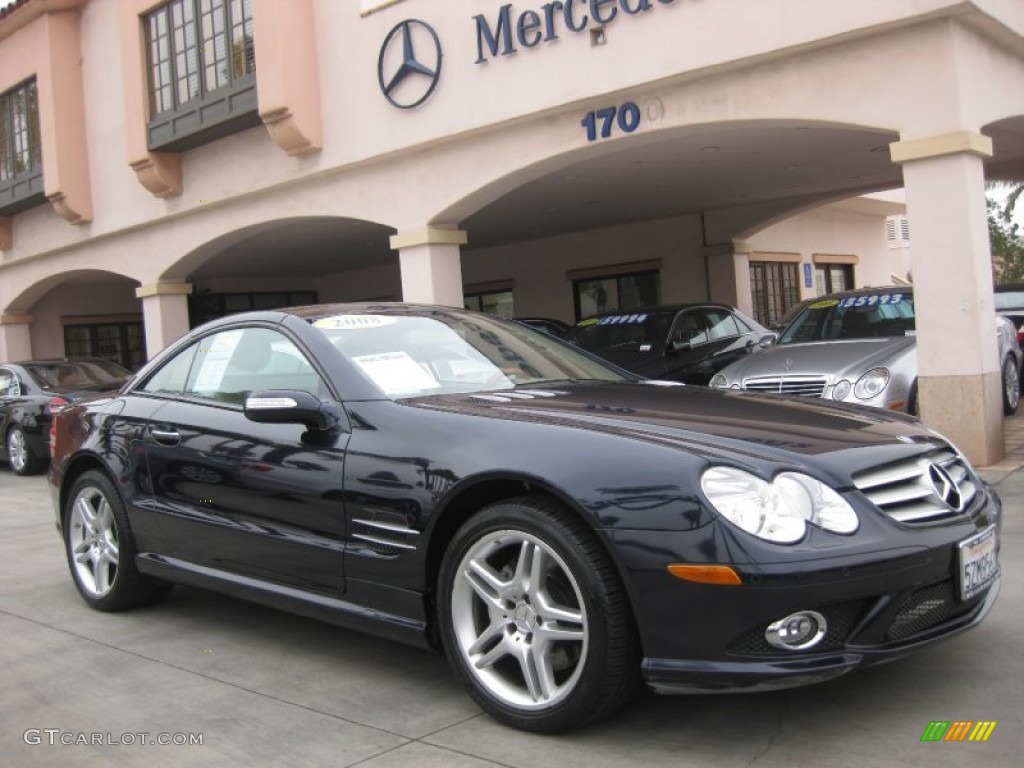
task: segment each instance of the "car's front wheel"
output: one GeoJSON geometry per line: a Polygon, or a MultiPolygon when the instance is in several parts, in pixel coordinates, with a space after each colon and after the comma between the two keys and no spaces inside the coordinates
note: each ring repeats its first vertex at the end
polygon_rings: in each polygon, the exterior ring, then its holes
{"type": "Polygon", "coordinates": [[[1004,414],[1009,415],[1015,414],[1018,409],[1020,401],[1020,379],[1019,370],[1015,361],[1012,356],[1007,356],[1003,363],[1002,369],[1003,401],[1004,414]]]}
{"type": "Polygon", "coordinates": [[[499,721],[528,731],[553,732],[580,726],[608,714],[624,703],[636,688],[639,672],[639,646],[624,592],[610,561],[589,529],[561,506],[543,497],[524,497],[492,504],[473,517],[457,532],[443,560],[439,583],[439,608],[442,638],[449,660],[477,703],[499,721]]]}
{"type": "Polygon", "coordinates": [[[20,426],[12,426],[9,430],[6,437],[6,450],[10,467],[17,475],[24,476],[35,474],[40,471],[42,464],[40,460],[32,451],[28,444],[27,437],[20,426]]]}
{"type": "Polygon", "coordinates": [[[135,566],[135,548],[121,496],[107,476],[95,469],[82,474],[72,486],[64,512],[64,533],[66,553],[73,580],[80,594],[91,607],[104,611],[119,611],[156,601],[165,596],[171,585],[141,574],[135,566]]]}

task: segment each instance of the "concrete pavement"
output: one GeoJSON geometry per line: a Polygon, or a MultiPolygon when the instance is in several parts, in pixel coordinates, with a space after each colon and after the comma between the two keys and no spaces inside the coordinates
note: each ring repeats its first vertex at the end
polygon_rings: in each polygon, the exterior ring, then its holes
{"type": "MultiPolygon", "coordinates": [[[[198,590],[178,587],[159,607],[121,614],[102,614],[89,610],[72,587],[42,478],[17,478],[0,465],[0,507],[5,531],[0,550],[0,766],[364,766],[368,768],[496,765],[524,767],[679,766],[838,767],[1012,765],[1024,727],[1024,660],[1019,639],[1024,635],[1024,471],[1024,445],[1017,444],[1004,462],[983,472],[1001,493],[1006,511],[1002,542],[1003,587],[999,602],[981,628],[912,657],[810,688],[752,695],[678,697],[644,696],[624,714],[582,732],[554,737],[533,736],[502,727],[476,709],[449,672],[443,657],[198,590]],[[998,721],[987,743],[921,743],[921,734],[932,720],[998,721]],[[164,734],[170,742],[201,736],[202,744],[150,745],[164,734]],[[122,743],[61,744],[62,740],[122,743]]],[[[1024,438],[1024,418],[1016,418],[1007,441],[1024,438]]],[[[699,631],[699,616],[679,630],[699,631]]]]}

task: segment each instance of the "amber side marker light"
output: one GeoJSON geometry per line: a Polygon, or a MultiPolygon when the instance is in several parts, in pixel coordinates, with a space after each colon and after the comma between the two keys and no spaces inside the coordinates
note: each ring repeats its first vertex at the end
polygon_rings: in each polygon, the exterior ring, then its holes
{"type": "Polygon", "coordinates": [[[693,565],[671,564],[666,567],[670,574],[683,580],[698,583],[722,585],[742,585],[742,580],[734,569],[728,566],[710,565],[693,565]]]}

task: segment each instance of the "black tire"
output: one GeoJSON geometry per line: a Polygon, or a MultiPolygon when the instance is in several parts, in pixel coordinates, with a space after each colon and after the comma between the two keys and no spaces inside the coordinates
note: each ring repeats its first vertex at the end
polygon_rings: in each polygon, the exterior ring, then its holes
{"type": "Polygon", "coordinates": [[[66,555],[74,583],[84,601],[96,610],[111,612],[124,610],[155,602],[166,596],[171,588],[171,584],[140,574],[135,565],[136,552],[121,495],[107,476],[98,470],[91,470],[82,474],[71,487],[63,513],[63,529],[66,555]]]}
{"type": "Polygon", "coordinates": [[[5,440],[5,446],[9,464],[13,472],[20,476],[27,476],[36,474],[42,469],[44,462],[34,454],[28,444],[27,437],[21,427],[15,425],[8,430],[5,440]]]}
{"type": "Polygon", "coordinates": [[[1020,401],[1020,373],[1016,363],[1012,356],[1007,356],[1003,362],[1001,374],[1003,409],[1005,415],[1012,415],[1017,412],[1020,401]]]}
{"type": "Polygon", "coordinates": [[[543,496],[527,496],[491,504],[465,523],[450,542],[439,573],[438,616],[443,644],[451,666],[476,702],[498,721],[523,730],[551,733],[579,727],[608,715],[625,704],[640,687],[640,648],[626,594],[613,567],[591,530],[556,502],[543,496]]]}

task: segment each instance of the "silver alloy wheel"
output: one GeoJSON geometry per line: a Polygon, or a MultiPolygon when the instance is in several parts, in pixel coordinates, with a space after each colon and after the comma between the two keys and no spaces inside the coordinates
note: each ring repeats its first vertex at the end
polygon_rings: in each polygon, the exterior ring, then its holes
{"type": "Polygon", "coordinates": [[[587,659],[588,636],[587,615],[577,580],[561,557],[545,542],[522,531],[506,530],[492,532],[473,543],[459,564],[452,589],[452,623],[459,650],[467,668],[480,685],[505,704],[529,711],[549,708],[569,696],[578,683],[587,659]]]}
{"type": "Polygon", "coordinates": [[[19,473],[23,471],[29,460],[28,455],[28,447],[24,433],[21,429],[15,427],[10,430],[7,439],[7,453],[9,462],[13,470],[19,473]]]}
{"type": "Polygon", "coordinates": [[[1008,409],[1015,411],[1019,405],[1020,395],[1020,379],[1017,367],[1012,359],[1008,358],[1005,363],[1003,369],[1003,379],[1005,403],[1008,409]]]}
{"type": "Polygon", "coordinates": [[[93,486],[87,486],[80,491],[74,500],[69,517],[68,544],[76,575],[81,586],[94,598],[101,598],[108,594],[112,588],[117,574],[119,551],[117,529],[110,503],[101,491],[93,486]]]}

